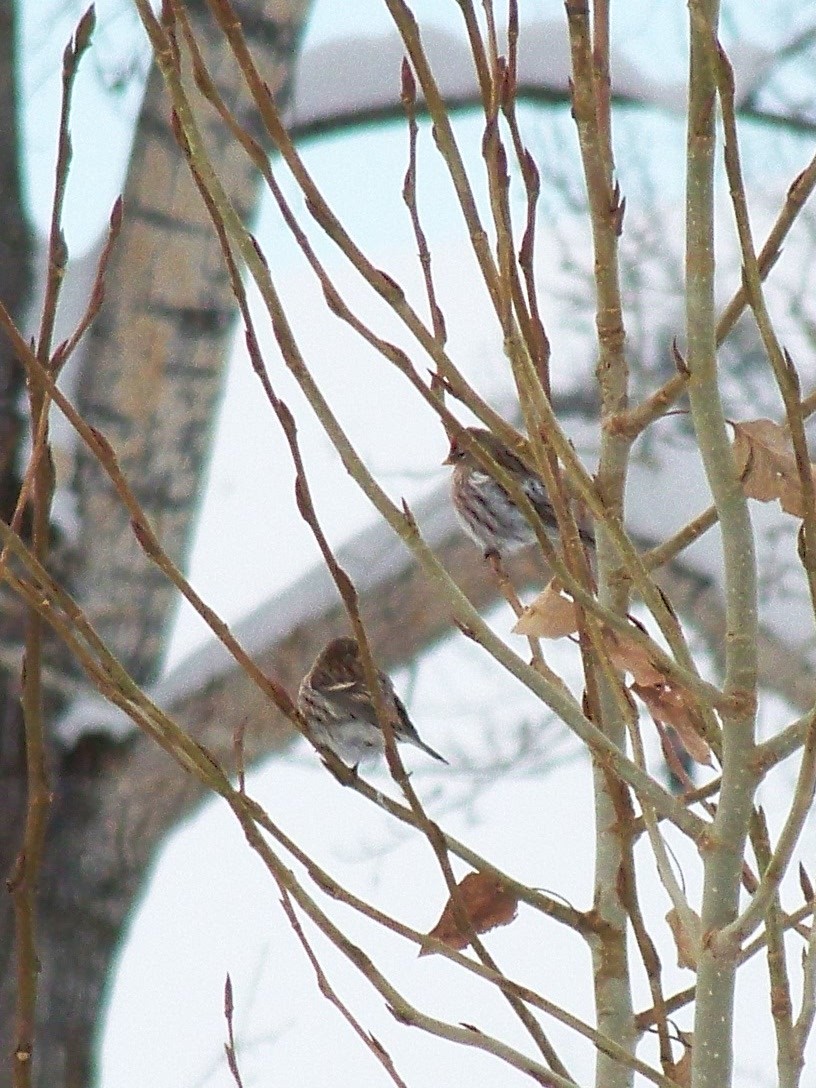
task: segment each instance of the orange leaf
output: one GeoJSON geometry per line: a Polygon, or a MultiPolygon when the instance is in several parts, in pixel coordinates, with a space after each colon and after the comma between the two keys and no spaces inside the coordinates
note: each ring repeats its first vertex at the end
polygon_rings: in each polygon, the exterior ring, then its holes
{"type": "Polygon", "coordinates": [[[571,598],[564,596],[561,585],[553,578],[548,584],[525,609],[512,630],[515,634],[552,639],[557,639],[576,632],[578,628],[575,605],[571,598]]]}
{"type": "Polygon", "coordinates": [[[655,720],[673,727],[679,739],[691,758],[704,765],[711,765],[711,750],[703,735],[703,723],[690,695],[681,688],[667,681],[655,685],[642,685],[635,683],[629,689],[641,698],[655,720]]]}
{"type": "MultiPolygon", "coordinates": [[[[796,460],[787,430],[768,418],[732,424],[735,434],[733,450],[745,494],[760,501],[767,502],[778,499],[786,512],[798,517],[803,517],[802,487],[796,460]]],[[[810,463],[810,471],[816,485],[816,466],[810,463]]]]}
{"type": "MultiPolygon", "coordinates": [[[[458,884],[459,894],[464,910],[475,932],[480,934],[513,921],[517,914],[518,897],[512,892],[505,888],[501,881],[491,875],[473,872],[469,874],[458,884]]],[[[437,939],[454,949],[464,949],[469,943],[469,937],[462,932],[457,924],[453,904],[449,899],[438,922],[428,935],[437,939]]],[[[419,952],[420,956],[432,953],[434,949],[424,948],[419,952]]]]}

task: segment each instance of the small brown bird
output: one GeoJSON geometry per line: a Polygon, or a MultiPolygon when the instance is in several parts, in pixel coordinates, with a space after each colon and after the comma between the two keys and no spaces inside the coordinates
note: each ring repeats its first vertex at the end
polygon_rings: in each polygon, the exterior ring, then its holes
{"type": "MultiPolygon", "coordinates": [[[[365,676],[357,641],[343,636],[332,641],[323,649],[300,684],[297,705],[308,725],[311,738],[316,745],[330,750],[351,767],[364,760],[384,754],[385,743],[365,676]]],[[[380,687],[397,741],[411,743],[439,761],[447,763],[445,759],[421,740],[388,676],[378,670],[380,687]]]]}
{"type": "MultiPolygon", "coordinates": [[[[536,541],[534,528],[506,491],[484,468],[470,451],[454,437],[447,457],[443,463],[453,466],[451,493],[455,512],[465,532],[483,548],[486,557],[511,554],[536,541]]],[[[499,439],[486,429],[471,427],[466,430],[517,483],[537,512],[549,536],[557,544],[558,528],[556,517],[543,480],[533,472],[499,439]]],[[[594,550],[595,540],[590,532],[579,528],[580,539],[594,550]]]]}

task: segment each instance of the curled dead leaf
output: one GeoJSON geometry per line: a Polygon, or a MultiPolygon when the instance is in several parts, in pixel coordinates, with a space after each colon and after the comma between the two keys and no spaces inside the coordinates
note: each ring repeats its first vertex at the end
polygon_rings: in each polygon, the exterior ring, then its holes
{"type": "Polygon", "coordinates": [[[693,928],[693,932],[689,932],[676,908],[672,908],[666,915],[666,920],[672,933],[677,950],[677,963],[679,968],[686,968],[696,971],[702,930],[702,924],[698,915],[692,911],[688,911],[688,920],[693,928]]]}
{"type": "Polygon", "coordinates": [[[712,760],[710,747],[704,736],[703,722],[690,693],[670,682],[664,681],[656,685],[644,685],[633,683],[629,689],[642,700],[655,720],[673,727],[680,741],[690,757],[698,763],[711,766],[712,760]]]}
{"type": "Polygon", "coordinates": [[[800,887],[806,902],[811,903],[814,899],[814,889],[808,873],[801,861],[799,864],[799,877],[800,887]]]}
{"type": "Polygon", "coordinates": [[[563,587],[553,578],[547,585],[525,609],[512,630],[514,634],[551,639],[557,639],[576,632],[578,628],[576,610],[573,600],[564,594],[563,587]]]}
{"type": "MultiPolygon", "coordinates": [[[[498,878],[487,874],[473,872],[469,874],[457,885],[463,907],[474,931],[480,934],[513,921],[517,913],[518,897],[504,886],[498,878]]],[[[428,935],[457,950],[466,949],[470,938],[458,927],[453,904],[449,899],[438,922],[428,935]]],[[[435,950],[430,948],[422,948],[419,956],[430,954],[435,950]]]]}
{"type": "MultiPolygon", "coordinates": [[[[801,479],[788,432],[778,424],[768,418],[732,424],[735,433],[733,451],[745,495],[767,503],[778,498],[783,509],[794,516],[802,517],[804,512],[801,479]]],[[[816,466],[810,463],[810,472],[816,486],[816,466]]]]}
{"type": "MultiPolygon", "coordinates": [[[[612,665],[622,672],[629,672],[637,684],[652,686],[664,683],[664,676],[652,659],[647,648],[642,645],[633,638],[611,628],[604,627],[604,638],[612,665]]],[[[640,623],[630,616],[629,621],[645,633],[640,623]]]]}

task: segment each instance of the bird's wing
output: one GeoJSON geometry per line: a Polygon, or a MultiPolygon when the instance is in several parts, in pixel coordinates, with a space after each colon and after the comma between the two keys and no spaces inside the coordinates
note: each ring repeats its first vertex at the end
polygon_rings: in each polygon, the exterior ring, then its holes
{"type": "Polygon", "coordinates": [[[537,477],[528,475],[523,484],[523,489],[545,526],[551,529],[557,527],[557,521],[544,483],[537,477]]]}
{"type": "Polygon", "coordinates": [[[498,463],[508,472],[512,475],[523,477],[535,475],[530,467],[508,448],[501,449],[501,456],[497,458],[498,463]]]}
{"type": "Polygon", "coordinates": [[[405,740],[419,748],[435,759],[447,765],[447,760],[422,740],[410,719],[403,703],[399,696],[394,693],[394,704],[398,713],[399,723],[396,732],[398,739],[405,740]]]}
{"type": "MultiPolygon", "coordinates": [[[[557,520],[545,486],[544,482],[537,477],[529,476],[525,482],[524,489],[527,495],[546,527],[557,529],[557,520]]],[[[594,548],[595,544],[595,538],[591,530],[579,525],[578,529],[580,538],[586,544],[594,548]]]]}
{"type": "Polygon", "coordinates": [[[414,726],[400,697],[394,692],[393,700],[397,715],[398,722],[396,724],[397,732],[408,739],[413,740],[418,739],[418,735],[414,726]]]}
{"type": "Polygon", "coordinates": [[[352,717],[376,726],[378,723],[375,708],[367,687],[361,680],[353,679],[346,681],[340,681],[323,686],[323,690],[326,695],[331,698],[338,708],[352,717]]]}

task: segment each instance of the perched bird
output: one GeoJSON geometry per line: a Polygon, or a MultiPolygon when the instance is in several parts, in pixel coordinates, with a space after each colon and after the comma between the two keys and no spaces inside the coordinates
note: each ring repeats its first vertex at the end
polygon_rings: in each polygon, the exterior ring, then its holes
{"type": "MultiPolygon", "coordinates": [[[[486,557],[509,555],[534,542],[537,538],[533,527],[505,489],[493,478],[477,460],[474,454],[454,437],[447,457],[443,463],[452,466],[451,493],[455,512],[466,533],[483,548],[486,557]]],[[[557,520],[543,480],[528,468],[503,442],[486,429],[471,427],[466,430],[520,487],[536,510],[549,536],[556,541],[558,536],[557,520]]],[[[596,541],[590,532],[579,528],[579,534],[583,542],[594,549],[596,541]]]]}
{"type": "MultiPolygon", "coordinates": [[[[366,680],[357,642],[347,636],[332,641],[323,649],[300,684],[297,706],[307,722],[311,738],[315,744],[331,750],[342,760],[352,766],[365,759],[384,754],[385,742],[366,680]]],[[[411,743],[443,763],[448,762],[421,740],[388,676],[378,670],[378,677],[384,701],[397,741],[411,743]]]]}

